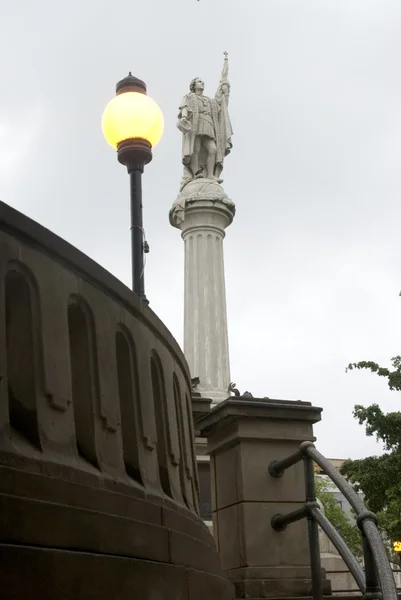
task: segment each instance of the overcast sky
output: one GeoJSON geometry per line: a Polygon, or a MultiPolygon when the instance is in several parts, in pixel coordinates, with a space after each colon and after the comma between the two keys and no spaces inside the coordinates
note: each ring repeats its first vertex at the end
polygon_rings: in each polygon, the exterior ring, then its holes
{"type": "Polygon", "coordinates": [[[215,94],[225,49],[229,52],[231,91],[230,109],[234,132],[234,148],[224,165],[225,190],[237,205],[237,215],[224,240],[232,379],[241,391],[274,398],[306,400],[324,408],[322,423],[316,427],[319,449],[329,457],[361,457],[381,450],[352,417],[353,404],[378,402],[384,410],[400,410],[400,394],[389,392],[385,381],[367,373],[344,373],[347,362],[367,359],[389,364],[389,358],[401,352],[401,165],[401,3],[397,0],[83,0],[14,0],[0,5],[1,92],[0,97],[0,199],[35,219],[88,254],[129,286],[130,282],[129,192],[127,174],[101,135],[100,120],[104,107],[114,94],[116,82],[130,71],[147,82],[148,92],[163,109],[166,130],[144,175],[144,213],[146,233],[151,247],[146,270],[146,286],[151,305],[181,344],[183,331],[183,244],[179,231],[169,225],[168,212],[177,195],[181,174],[181,135],[176,128],[177,107],[193,76],[205,79],[206,93],[215,94]]]}

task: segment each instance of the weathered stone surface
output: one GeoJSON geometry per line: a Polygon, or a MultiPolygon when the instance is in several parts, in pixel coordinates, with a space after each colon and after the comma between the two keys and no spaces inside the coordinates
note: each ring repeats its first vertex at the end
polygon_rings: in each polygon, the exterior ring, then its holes
{"type": "Polygon", "coordinates": [[[214,472],[216,493],[212,495],[216,505],[213,510],[219,510],[225,507],[230,506],[235,502],[239,502],[242,488],[240,479],[241,475],[239,462],[240,458],[240,447],[234,449],[228,448],[224,449],[219,453],[215,455],[212,461],[214,472]]]}
{"type": "Polygon", "coordinates": [[[242,528],[244,539],[244,546],[247,566],[287,567],[304,567],[309,566],[309,549],[306,519],[291,524],[284,532],[273,531],[271,525],[271,519],[274,514],[281,513],[285,514],[301,507],[301,504],[288,503],[284,502],[278,503],[247,502],[241,504],[242,514],[242,528]]]}
{"type": "Polygon", "coordinates": [[[201,541],[190,536],[174,530],[169,530],[169,540],[170,562],[174,564],[181,565],[201,570],[207,573],[221,574],[221,569],[219,557],[215,548],[205,544],[201,541]]]}
{"type": "Polygon", "coordinates": [[[214,403],[224,401],[229,395],[230,375],[223,249],[225,230],[232,222],[234,214],[234,204],[229,201],[220,185],[216,182],[203,179],[195,179],[186,185],[170,214],[170,222],[181,229],[185,250],[184,351],[193,378],[198,377],[199,383],[194,390],[206,398],[212,399],[214,403]],[[183,219],[176,221],[177,210],[183,206],[183,219]],[[213,199],[208,197],[213,194],[213,199]]]}
{"type": "Polygon", "coordinates": [[[185,568],[177,566],[138,560],[132,558],[107,556],[94,554],[53,549],[31,548],[20,546],[9,546],[0,544],[0,586],[2,600],[16,600],[28,598],[46,600],[75,600],[79,598],[83,600],[131,600],[136,597],[145,600],[189,600],[185,568]]]}
{"type": "MultiPolygon", "coordinates": [[[[203,436],[208,437],[208,448],[211,455],[211,464],[214,505],[213,527],[223,568],[231,581],[235,584],[237,597],[251,599],[262,598],[307,596],[311,594],[309,547],[306,520],[290,524],[284,532],[275,532],[271,525],[271,518],[278,513],[288,513],[301,507],[305,501],[305,491],[302,461],[294,466],[280,478],[273,478],[268,474],[269,462],[284,458],[297,451],[301,442],[313,439],[312,425],[320,419],[321,409],[313,407],[308,403],[260,399],[238,399],[230,398],[213,409],[197,423],[203,436]]],[[[324,579],[324,592],[330,592],[330,583],[324,579]]]]}
{"type": "Polygon", "coordinates": [[[0,494],[8,494],[22,498],[48,502],[126,517],[134,517],[140,521],[158,525],[162,525],[162,510],[160,506],[156,506],[144,500],[146,496],[142,487],[138,495],[134,495],[132,486],[118,486],[113,491],[102,488],[104,481],[99,475],[90,485],[81,483],[67,481],[63,479],[46,475],[29,473],[25,471],[0,466],[0,494]]]}
{"type": "Polygon", "coordinates": [[[206,525],[198,519],[196,520],[189,518],[189,515],[180,514],[173,510],[163,507],[162,510],[162,517],[163,525],[169,529],[179,531],[191,537],[199,540],[208,545],[215,550],[215,544],[214,540],[210,535],[210,533],[206,525]]]}
{"type": "Polygon", "coordinates": [[[196,431],[196,423],[200,418],[204,416],[210,411],[211,407],[212,400],[204,397],[199,393],[192,393],[192,411],[194,422],[194,426],[196,431]]]}
{"type": "MultiPolygon", "coordinates": [[[[279,578],[273,577],[271,580],[265,577],[261,579],[245,579],[238,582],[235,586],[237,599],[246,599],[279,598],[312,597],[312,584],[311,579],[298,579],[279,578]]],[[[323,591],[326,595],[331,593],[330,585],[329,581],[323,579],[323,591]]],[[[325,576],[323,571],[322,578],[325,576]]]]}
{"type": "Polygon", "coordinates": [[[267,567],[244,567],[226,572],[227,576],[229,576],[231,581],[240,581],[245,579],[249,580],[256,579],[303,579],[310,579],[311,573],[309,566],[307,567],[267,567]]]}
{"type": "Polygon", "coordinates": [[[133,512],[130,518],[122,517],[45,502],[0,495],[0,541],[5,543],[34,544],[45,547],[72,549],[78,548],[83,551],[107,554],[116,554],[165,562],[169,562],[168,530],[164,527],[135,520],[133,512]]]}
{"type": "Polygon", "coordinates": [[[231,506],[213,513],[213,527],[218,551],[221,557],[222,567],[224,571],[246,566],[246,550],[244,546],[242,506],[236,503],[231,506]]]}
{"type": "Polygon", "coordinates": [[[69,551],[8,545],[0,544],[0,587],[2,600],[11,600],[28,598],[46,600],[75,600],[79,598],[87,600],[131,600],[136,597],[145,600],[203,600],[204,598],[220,600],[234,600],[234,586],[223,577],[184,567],[124,557],[117,557],[69,551]]]}
{"type": "Polygon", "coordinates": [[[235,600],[235,587],[224,578],[207,574],[191,569],[187,571],[188,581],[188,600],[208,600],[214,598],[217,600],[235,600]]]}
{"type": "Polygon", "coordinates": [[[33,598],[67,600],[113,599],[190,600],[189,569],[204,576],[211,598],[229,597],[234,587],[224,579],[213,538],[199,516],[198,487],[191,402],[191,381],[188,366],[177,343],[151,309],[116,279],[64,241],[0,202],[0,596],[6,600],[33,598]]]}

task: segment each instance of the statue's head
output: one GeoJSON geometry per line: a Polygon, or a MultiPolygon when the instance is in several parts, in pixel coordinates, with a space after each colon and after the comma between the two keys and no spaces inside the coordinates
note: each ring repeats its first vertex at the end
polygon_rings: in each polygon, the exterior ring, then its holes
{"type": "Polygon", "coordinates": [[[191,92],[196,93],[203,92],[204,88],[204,82],[199,78],[194,78],[191,82],[189,88],[191,92]]]}

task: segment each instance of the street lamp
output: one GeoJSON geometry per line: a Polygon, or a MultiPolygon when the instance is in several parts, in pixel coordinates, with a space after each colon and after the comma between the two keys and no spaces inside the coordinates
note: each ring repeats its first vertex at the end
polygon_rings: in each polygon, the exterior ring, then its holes
{"type": "Polygon", "coordinates": [[[117,150],[117,157],[119,162],[127,167],[130,178],[131,222],[132,268],[132,283],[133,291],[142,299],[146,301],[144,282],[144,259],[145,243],[142,212],[142,175],[145,165],[152,160],[152,149],[159,141],[163,132],[164,123],[162,113],[159,107],[146,93],[146,84],[130,74],[116,84],[116,95],[105,108],[102,118],[102,127],[103,133],[108,143],[117,150]]]}
{"type": "Polygon", "coordinates": [[[396,553],[401,553],[401,542],[399,541],[395,541],[393,544],[393,548],[396,553]]]}

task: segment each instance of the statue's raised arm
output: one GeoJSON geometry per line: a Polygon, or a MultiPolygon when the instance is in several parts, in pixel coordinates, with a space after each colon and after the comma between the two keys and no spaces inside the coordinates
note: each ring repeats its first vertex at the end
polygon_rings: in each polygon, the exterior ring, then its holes
{"type": "MultiPolygon", "coordinates": [[[[230,84],[228,78],[229,65],[228,64],[228,53],[224,51],[224,62],[219,87],[216,95],[216,99],[220,105],[219,124],[220,134],[221,154],[225,157],[231,152],[232,146],[232,138],[233,132],[228,109],[228,104],[230,92],[230,84]],[[219,94],[220,100],[218,97],[219,94]]],[[[223,167],[223,163],[221,163],[221,171],[223,167]]]]}
{"type": "Polygon", "coordinates": [[[220,103],[224,97],[225,98],[227,105],[230,91],[230,84],[228,78],[229,67],[228,60],[228,52],[224,52],[224,57],[225,55],[224,62],[222,72],[219,84],[216,94],[216,98],[220,103]]]}

